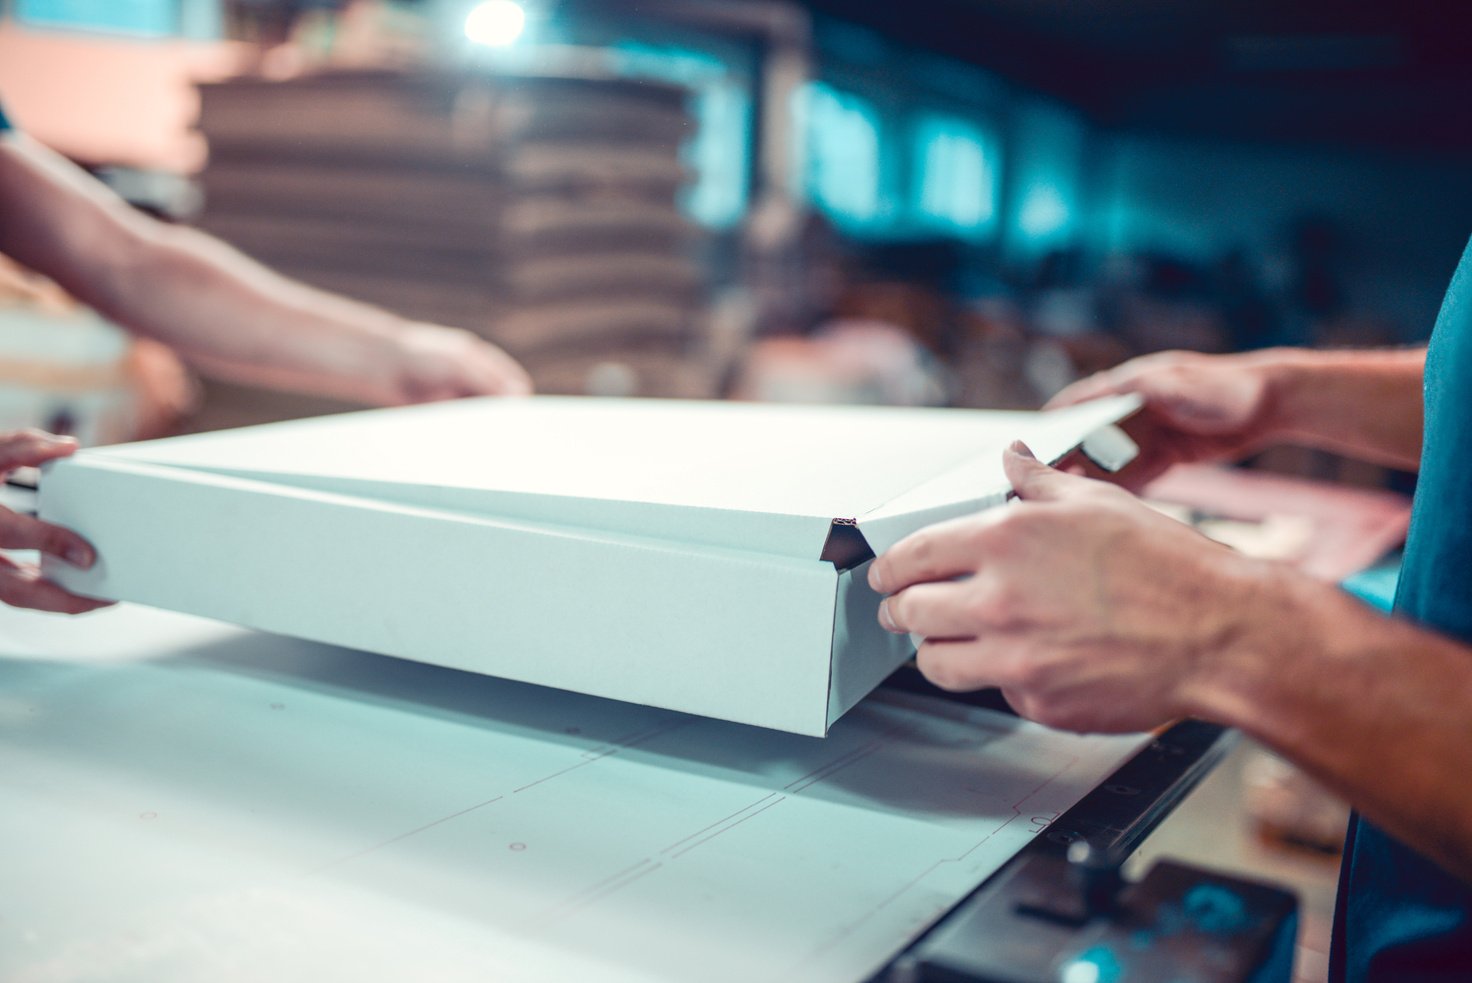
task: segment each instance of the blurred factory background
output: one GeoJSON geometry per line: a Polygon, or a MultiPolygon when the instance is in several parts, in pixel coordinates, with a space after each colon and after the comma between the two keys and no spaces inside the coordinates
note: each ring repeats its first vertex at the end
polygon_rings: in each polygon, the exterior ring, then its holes
{"type": "MultiPolygon", "coordinates": [[[[1471,15],[1432,5],[1136,0],[917,0],[913,3],[576,0],[8,0],[0,6],[0,91],[18,125],[96,171],[140,207],[206,228],[286,273],[408,314],[475,329],[525,361],[542,392],[1032,407],[1069,380],[1139,352],[1176,347],[1220,351],[1278,344],[1398,344],[1424,338],[1472,223],[1471,15]]],[[[92,322],[68,336],[51,375],[87,396],[40,412],[109,439],[152,426],[213,427],[327,410],[327,403],[210,385],[202,404],[163,352],[137,352],[92,322]],[[129,386],[173,387],[120,423],[99,391],[126,376],[129,386]]],[[[35,317],[88,319],[21,273],[10,273],[8,315],[16,324],[11,376],[39,343],[35,317]]],[[[1336,470],[1322,459],[1293,469],[1336,470]]]]}
{"type": "MultiPolygon", "coordinates": [[[[1229,0],[804,0],[0,0],[0,93],[15,124],[89,168],[143,210],[205,228],[291,276],[420,318],[471,328],[515,354],[546,393],[1033,408],[1069,381],[1143,352],[1172,348],[1229,351],[1283,344],[1396,346],[1425,339],[1472,225],[1472,7],[1434,3],[1229,0]]],[[[343,410],[345,405],[198,380],[164,348],[128,338],[26,271],[0,264],[0,426],[39,425],[97,442],[343,410]]],[[[1256,463],[1279,471],[1404,490],[1408,478],[1323,455],[1281,451],[1256,463]]],[[[1288,799],[1284,829],[1334,850],[1343,814],[1310,799],[1288,799]]],[[[1325,918],[1333,868],[1304,861],[1311,908],[1325,918]]],[[[1220,823],[1235,807],[1211,798],[1199,821],[1220,823]]],[[[1227,851],[1220,829],[1179,838],[1227,851]]],[[[1284,877],[1296,860],[1244,860],[1284,877]]]]}

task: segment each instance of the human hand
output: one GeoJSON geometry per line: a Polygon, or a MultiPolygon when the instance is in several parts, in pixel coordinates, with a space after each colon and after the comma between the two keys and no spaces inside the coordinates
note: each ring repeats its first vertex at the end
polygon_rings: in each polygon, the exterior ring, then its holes
{"type": "MultiPolygon", "coordinates": [[[[22,562],[0,553],[0,602],[16,607],[78,615],[113,603],[74,595],[43,576],[38,566],[22,562]]],[[[92,567],[96,559],[94,550],[85,540],[69,530],[0,507],[0,550],[38,550],[84,569],[92,567]]],[[[71,455],[78,447],[74,438],[56,436],[34,430],[0,433],[0,477],[20,467],[38,466],[48,461],[71,455]]]]}
{"type": "Polygon", "coordinates": [[[1268,352],[1239,355],[1210,355],[1174,350],[1140,357],[1066,387],[1051,399],[1045,409],[1058,408],[1110,395],[1136,393],[1145,399],[1141,411],[1121,425],[1140,447],[1140,455],[1117,476],[1118,482],[1132,488],[1139,488],[1176,464],[1235,460],[1262,449],[1273,440],[1273,396],[1268,352]]]}
{"type": "Polygon", "coordinates": [[[502,350],[467,331],[425,323],[412,323],[394,335],[392,375],[394,391],[393,403],[418,403],[472,396],[527,396],[533,391],[530,377],[520,365],[502,350]]]}
{"type": "Polygon", "coordinates": [[[923,635],[916,657],[923,675],[945,690],[967,690],[996,685],[1019,714],[1048,725],[1079,731],[1125,732],[1148,729],[1192,712],[1211,671],[1238,637],[1254,591],[1261,590],[1264,568],[1147,507],[1121,488],[1047,467],[1018,442],[1004,456],[1004,466],[1020,501],[1002,508],[928,527],[903,540],[872,563],[868,580],[875,590],[888,594],[878,613],[887,631],[923,635]]]}

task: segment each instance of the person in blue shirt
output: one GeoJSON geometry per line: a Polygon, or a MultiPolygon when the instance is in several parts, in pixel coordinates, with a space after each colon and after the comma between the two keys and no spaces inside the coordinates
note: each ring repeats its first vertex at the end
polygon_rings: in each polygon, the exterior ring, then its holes
{"type": "MultiPolygon", "coordinates": [[[[526,372],[500,349],[463,330],[409,320],[281,277],[198,230],[160,223],[132,209],[98,181],[14,128],[0,107],[0,252],[50,279],[118,325],[168,345],[187,362],[215,376],[381,404],[395,404],[478,395],[523,394],[532,388],[526,372]]],[[[41,576],[37,567],[0,554],[0,601],[15,606],[78,614],[101,603],[71,594],[41,576]]],[[[38,549],[86,568],[96,561],[91,546],[72,532],[0,508],[0,549],[38,549]]],[[[0,474],[73,453],[77,444],[69,438],[29,431],[0,434],[0,474]]]]}
{"type": "Polygon", "coordinates": [[[1019,504],[922,530],[874,561],[870,584],[888,594],[879,611],[886,629],[920,634],[919,667],[947,690],[999,685],[1016,711],[1042,723],[1080,731],[1138,731],[1187,715],[1239,728],[1301,766],[1356,807],[1345,854],[1330,963],[1334,981],[1472,980],[1472,539],[1472,246],[1468,244],[1425,350],[1332,352],[1279,349],[1225,356],[1167,352],[1138,359],[1063,390],[1053,406],[1118,393],[1139,393],[1145,407],[1129,425],[1143,452],[1119,479],[1142,483],[1175,463],[1235,459],[1281,442],[1326,449],[1420,472],[1393,617],[1380,614],[1335,588],[1279,564],[1246,558],[1147,508],[1122,487],[1043,465],[1018,443],[1003,455],[1019,504]]]}

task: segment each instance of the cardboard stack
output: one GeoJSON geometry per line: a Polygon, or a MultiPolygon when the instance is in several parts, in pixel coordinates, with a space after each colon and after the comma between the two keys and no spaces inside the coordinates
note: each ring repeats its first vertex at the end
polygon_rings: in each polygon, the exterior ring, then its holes
{"type": "Polygon", "coordinates": [[[392,309],[411,317],[456,324],[482,331],[489,330],[489,236],[498,214],[498,179],[483,133],[470,134],[454,122],[455,89],[447,79],[376,72],[326,74],[281,82],[244,79],[202,86],[201,128],[209,143],[210,161],[201,178],[206,199],[201,225],[274,268],[313,284],[392,309]]]}
{"type": "Polygon", "coordinates": [[[593,77],[461,77],[359,71],[329,73],[281,82],[241,79],[202,87],[201,127],[210,145],[202,226],[286,274],[414,317],[468,327],[501,344],[526,363],[543,392],[582,393],[597,366],[617,362],[641,395],[701,395],[704,391],[686,355],[693,318],[704,304],[705,284],[695,254],[701,233],[680,212],[675,199],[687,176],[679,151],[692,126],[680,87],[593,77]]]}
{"type": "Polygon", "coordinates": [[[681,161],[681,147],[694,131],[685,89],[665,84],[604,78],[542,76],[503,80],[495,93],[494,124],[504,206],[497,229],[497,336],[536,368],[544,391],[583,392],[590,371],[601,363],[619,363],[631,370],[639,394],[702,394],[706,388],[694,376],[686,358],[693,323],[703,305],[706,289],[704,274],[694,257],[701,232],[680,213],[676,197],[691,175],[681,161]]]}

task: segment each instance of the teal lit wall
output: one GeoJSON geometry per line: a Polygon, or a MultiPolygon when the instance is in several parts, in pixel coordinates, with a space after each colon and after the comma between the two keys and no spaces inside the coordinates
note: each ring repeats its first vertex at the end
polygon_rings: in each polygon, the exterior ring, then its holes
{"type": "Polygon", "coordinates": [[[179,3],[175,0],[15,0],[14,11],[18,20],[29,25],[137,35],[143,37],[161,37],[176,34],[179,28],[179,3]]]}
{"type": "Polygon", "coordinates": [[[1001,175],[1001,146],[995,135],[973,121],[951,114],[924,112],[915,121],[912,139],[913,165],[912,210],[915,224],[929,231],[943,232],[974,240],[987,238],[996,228],[1001,175]]]}
{"type": "Polygon", "coordinates": [[[1472,225],[1472,188],[1465,160],[1342,151],[1338,149],[1244,145],[1177,138],[1122,135],[1110,141],[1098,164],[1105,177],[1101,215],[1102,248],[1109,251],[1160,250],[1209,262],[1230,249],[1243,248],[1265,259],[1265,275],[1280,279],[1289,266],[1287,227],[1308,211],[1335,223],[1344,238],[1343,283],[1349,305],[1368,319],[1394,329],[1407,342],[1426,338],[1472,225]]]}
{"type": "Polygon", "coordinates": [[[808,200],[844,231],[869,238],[900,238],[940,234],[983,242],[996,233],[1003,166],[1001,141],[995,130],[981,120],[928,107],[923,100],[888,106],[825,81],[816,81],[800,90],[794,116],[802,132],[805,152],[798,164],[808,200]]]}
{"type": "Polygon", "coordinates": [[[176,37],[209,40],[223,36],[222,0],[12,0],[9,8],[19,22],[34,27],[149,38],[176,37]]]}
{"type": "Polygon", "coordinates": [[[882,121],[877,107],[870,101],[821,81],[807,84],[796,93],[793,117],[803,135],[802,146],[805,151],[799,160],[801,184],[812,204],[845,230],[863,232],[880,228],[884,215],[882,140],[882,121]]]}
{"type": "Polygon", "coordinates": [[[891,240],[946,236],[1021,258],[1069,243],[1083,232],[1087,183],[1082,177],[1087,127],[1063,107],[1033,97],[970,65],[901,48],[874,32],[831,21],[820,21],[815,31],[818,79],[801,94],[797,115],[808,149],[800,172],[808,200],[846,232],[867,238],[891,240]]]}
{"type": "Polygon", "coordinates": [[[684,46],[655,44],[634,40],[619,40],[611,48],[621,74],[674,82],[688,87],[694,92],[692,109],[698,126],[684,150],[685,159],[697,179],[683,192],[682,205],[692,218],[712,228],[725,229],[737,225],[747,209],[753,126],[753,109],[745,80],[733,73],[731,66],[715,54],[684,46]]]}
{"type": "Polygon", "coordinates": [[[1011,115],[1009,159],[1013,179],[1009,190],[1004,249],[1010,259],[1028,260],[1050,250],[1074,244],[1086,234],[1086,185],[1084,167],[1089,128],[1076,114],[1059,105],[1041,99],[1018,98],[1011,115]]]}

